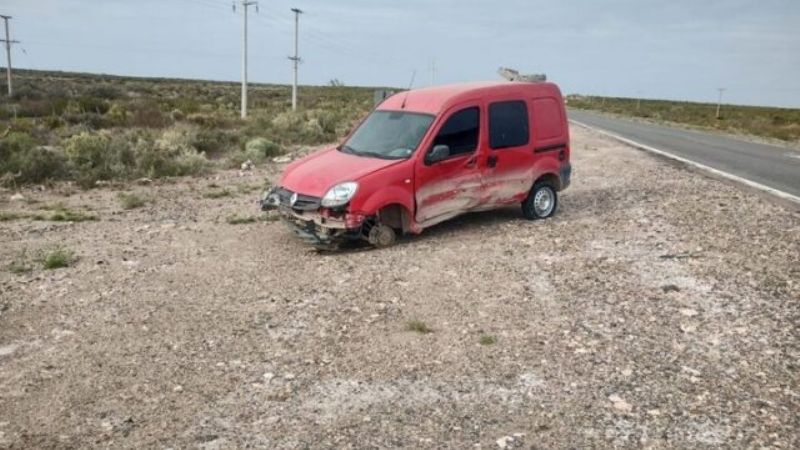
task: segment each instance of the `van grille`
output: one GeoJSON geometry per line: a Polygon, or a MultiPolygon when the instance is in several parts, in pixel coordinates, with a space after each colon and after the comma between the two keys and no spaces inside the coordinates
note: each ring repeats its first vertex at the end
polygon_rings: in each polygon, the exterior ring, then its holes
{"type": "Polygon", "coordinates": [[[290,205],[290,200],[294,192],[283,188],[278,188],[276,191],[282,206],[286,206],[298,211],[315,211],[319,209],[321,205],[321,199],[317,197],[309,196],[298,193],[297,199],[294,205],[290,205]]]}

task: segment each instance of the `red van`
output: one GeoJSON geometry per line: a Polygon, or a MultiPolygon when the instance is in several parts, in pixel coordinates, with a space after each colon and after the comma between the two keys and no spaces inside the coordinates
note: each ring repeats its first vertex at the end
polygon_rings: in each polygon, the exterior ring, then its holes
{"type": "Polygon", "coordinates": [[[320,248],[330,248],[345,240],[365,240],[378,247],[391,245],[400,233],[420,233],[423,229],[466,212],[492,209],[519,203],[527,220],[550,217],[556,210],[559,192],[569,185],[571,173],[569,135],[565,107],[559,88],[550,82],[484,82],[433,87],[401,92],[385,100],[338,146],[324,149],[289,164],[276,187],[264,194],[261,204],[263,210],[278,209],[297,234],[320,248]]]}

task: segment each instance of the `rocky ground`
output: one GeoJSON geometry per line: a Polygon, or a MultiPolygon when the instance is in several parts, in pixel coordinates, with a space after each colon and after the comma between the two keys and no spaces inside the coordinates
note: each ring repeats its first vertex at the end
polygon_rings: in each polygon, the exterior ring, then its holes
{"type": "Polygon", "coordinates": [[[30,216],[59,201],[72,210],[89,210],[100,220],[71,223],[20,218],[0,222],[0,448],[94,447],[153,448],[408,448],[765,447],[798,448],[800,439],[800,213],[745,189],[700,175],[573,126],[574,184],[562,195],[559,213],[548,221],[526,222],[516,208],[466,216],[432,228],[389,249],[319,254],[297,240],[279,222],[228,223],[232,215],[260,217],[255,202],[262,186],[281,169],[274,165],[241,175],[233,171],[171,183],[124,187],[149,200],[142,208],[123,210],[117,198],[119,189],[23,191],[24,201],[11,201],[5,191],[0,209],[30,216]],[[74,252],[76,259],[67,269],[43,270],[38,256],[58,247],[74,252]]]}

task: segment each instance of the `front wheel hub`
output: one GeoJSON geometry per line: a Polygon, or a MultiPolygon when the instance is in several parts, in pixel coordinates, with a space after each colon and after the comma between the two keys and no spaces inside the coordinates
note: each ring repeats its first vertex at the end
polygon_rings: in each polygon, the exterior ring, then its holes
{"type": "Polygon", "coordinates": [[[369,232],[367,239],[369,243],[377,247],[387,247],[392,245],[396,239],[396,232],[390,227],[379,223],[372,227],[369,232]]]}

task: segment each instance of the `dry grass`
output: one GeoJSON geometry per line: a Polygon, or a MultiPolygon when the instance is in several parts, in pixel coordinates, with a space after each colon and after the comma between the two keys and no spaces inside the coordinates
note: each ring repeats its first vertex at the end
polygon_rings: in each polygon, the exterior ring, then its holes
{"type": "Polygon", "coordinates": [[[720,119],[716,119],[716,104],[642,99],[637,106],[637,99],[629,98],[593,97],[577,96],[568,97],[568,106],[575,108],[593,110],[649,119],[659,121],[671,122],[736,133],[742,133],[791,142],[800,140],[800,109],[731,105],[723,105],[720,119]]]}

